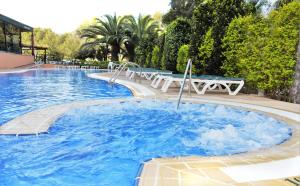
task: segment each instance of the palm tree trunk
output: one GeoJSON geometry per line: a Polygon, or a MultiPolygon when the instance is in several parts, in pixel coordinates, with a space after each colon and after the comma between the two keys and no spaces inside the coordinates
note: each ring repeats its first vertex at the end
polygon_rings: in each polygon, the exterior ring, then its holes
{"type": "Polygon", "coordinates": [[[111,48],[111,60],[114,61],[119,61],[120,46],[118,45],[112,45],[111,48]]]}
{"type": "Polygon", "coordinates": [[[128,44],[129,43],[125,43],[125,45],[128,55],[128,59],[130,62],[134,62],[135,58],[135,49],[134,45],[128,44]]]}
{"type": "Polygon", "coordinates": [[[297,52],[297,61],[295,71],[295,80],[294,85],[292,89],[292,95],[294,102],[295,103],[296,103],[300,104],[300,30],[299,32],[299,37],[297,52]]]}
{"type": "Polygon", "coordinates": [[[109,48],[107,44],[105,44],[104,57],[104,61],[107,61],[108,58],[109,48]]]}

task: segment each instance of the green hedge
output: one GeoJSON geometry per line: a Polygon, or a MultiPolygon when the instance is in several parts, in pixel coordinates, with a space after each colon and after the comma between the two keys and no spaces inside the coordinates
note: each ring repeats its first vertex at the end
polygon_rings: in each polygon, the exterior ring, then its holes
{"type": "Polygon", "coordinates": [[[223,40],[224,55],[226,60],[222,68],[227,76],[236,76],[245,77],[247,82],[254,86],[255,88],[267,91],[271,95],[281,95],[288,94],[290,88],[293,82],[294,78],[296,59],[296,48],[298,41],[298,37],[300,21],[300,3],[294,2],[284,6],[277,11],[273,11],[267,18],[252,16],[248,16],[234,19],[229,26],[225,37],[223,40]]]}
{"type": "Polygon", "coordinates": [[[156,68],[160,68],[160,58],[159,60],[160,56],[160,48],[157,46],[156,45],[153,49],[152,53],[152,57],[151,62],[152,60],[152,67],[156,68]]]}
{"type": "Polygon", "coordinates": [[[171,70],[172,71],[176,72],[177,56],[179,48],[184,44],[188,44],[189,42],[189,37],[188,37],[191,31],[191,29],[190,24],[188,20],[182,18],[178,18],[169,25],[168,26],[166,30],[165,40],[164,49],[164,54],[162,64],[163,69],[171,70]]]}
{"type": "MultiPolygon", "coordinates": [[[[178,72],[183,73],[185,72],[187,63],[190,57],[189,58],[189,54],[190,46],[188,45],[182,45],[179,50],[177,60],[177,65],[176,67],[178,72]]],[[[195,69],[193,65],[192,72],[195,73],[195,69]]]]}

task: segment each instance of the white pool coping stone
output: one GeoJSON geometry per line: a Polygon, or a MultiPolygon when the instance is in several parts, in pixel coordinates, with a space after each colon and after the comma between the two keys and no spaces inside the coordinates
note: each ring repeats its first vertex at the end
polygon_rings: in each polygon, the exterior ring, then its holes
{"type": "Polygon", "coordinates": [[[51,106],[33,111],[17,117],[6,123],[0,126],[0,135],[36,135],[47,132],[53,123],[62,115],[72,109],[80,108],[97,105],[106,104],[111,104],[116,102],[125,101],[136,100],[139,98],[124,98],[120,99],[108,99],[94,100],[74,102],[58,105],[51,106]]]}
{"type": "Polygon", "coordinates": [[[280,179],[288,177],[295,177],[300,175],[300,156],[295,157],[281,160],[264,163],[245,165],[235,166],[220,168],[223,172],[229,176],[234,180],[239,183],[252,182],[266,180],[280,179]]]}
{"type": "MultiPolygon", "coordinates": [[[[146,87],[142,85],[132,82],[124,80],[118,79],[116,79],[115,82],[124,86],[125,86],[130,89],[133,93],[135,97],[144,97],[142,98],[149,97],[154,97],[156,94],[152,91],[146,87]]],[[[96,73],[91,73],[93,74],[87,74],[88,77],[105,81],[109,81],[110,78],[102,76],[100,76],[96,73]]]]}
{"type": "Polygon", "coordinates": [[[12,70],[4,70],[0,71],[0,74],[4,74],[19,73],[23,73],[31,70],[33,69],[20,69],[18,70],[14,69],[12,70]]]}

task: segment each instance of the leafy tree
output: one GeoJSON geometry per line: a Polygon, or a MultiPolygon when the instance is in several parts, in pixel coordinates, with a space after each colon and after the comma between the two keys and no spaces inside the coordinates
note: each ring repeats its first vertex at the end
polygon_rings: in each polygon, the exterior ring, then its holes
{"type": "Polygon", "coordinates": [[[170,11],[164,15],[162,19],[163,23],[168,24],[180,17],[189,18],[192,16],[192,12],[195,5],[195,0],[171,0],[171,4],[170,2],[171,7],[170,11]]]}
{"type": "MultiPolygon", "coordinates": [[[[136,60],[135,61],[142,66],[144,66],[146,63],[148,54],[150,54],[150,57],[155,44],[155,42],[154,42],[157,36],[152,34],[148,37],[139,42],[139,44],[135,49],[136,56],[136,60]]],[[[149,58],[151,61],[151,57],[149,58]]]]}
{"type": "MultiPolygon", "coordinates": [[[[204,68],[206,68],[209,63],[211,63],[211,61],[210,61],[212,57],[214,46],[214,39],[212,35],[212,28],[210,28],[205,35],[201,46],[199,48],[199,61],[204,68]]],[[[200,73],[201,71],[199,68],[197,72],[200,73]]]]}
{"type": "Polygon", "coordinates": [[[220,67],[224,61],[224,57],[222,55],[222,40],[224,36],[226,30],[228,26],[232,19],[239,16],[248,14],[252,12],[253,8],[252,4],[247,3],[243,0],[227,0],[229,1],[217,0],[207,1],[198,0],[196,3],[196,7],[193,14],[192,28],[192,32],[191,55],[194,56],[194,61],[201,61],[200,56],[198,56],[198,49],[203,43],[205,35],[211,27],[211,35],[213,39],[213,48],[210,57],[206,59],[205,66],[201,65],[204,63],[200,63],[196,64],[198,69],[203,69],[205,73],[212,74],[221,74],[220,67]]]}
{"type": "Polygon", "coordinates": [[[124,30],[126,17],[117,17],[116,14],[114,16],[108,15],[104,15],[104,20],[97,18],[96,21],[96,25],[93,25],[85,29],[83,29],[81,37],[86,38],[92,40],[91,42],[100,43],[98,44],[105,43],[106,43],[110,45],[111,58],[112,61],[118,61],[119,59],[119,54],[121,49],[121,45],[123,40],[125,37],[125,32],[124,30]]]}
{"type": "Polygon", "coordinates": [[[164,49],[164,55],[162,63],[162,67],[165,69],[170,70],[176,72],[177,56],[179,48],[183,45],[189,43],[189,38],[187,37],[190,33],[191,32],[191,28],[190,24],[188,20],[182,18],[178,18],[169,25],[168,26],[166,31],[164,49]]]}
{"type": "Polygon", "coordinates": [[[58,48],[62,53],[64,57],[64,59],[66,59],[70,60],[75,59],[76,54],[79,50],[80,49],[81,41],[80,37],[74,33],[66,33],[60,36],[60,44],[58,48]]]}
{"type": "Polygon", "coordinates": [[[151,66],[155,68],[160,68],[160,48],[157,46],[156,45],[153,49],[152,53],[152,57],[151,62],[152,60],[152,64],[151,66]]]}
{"type": "MultiPolygon", "coordinates": [[[[177,61],[177,65],[176,67],[178,72],[184,73],[185,72],[187,63],[189,59],[189,47],[190,49],[189,45],[182,45],[179,50],[178,53],[177,61]]],[[[192,71],[194,73],[195,73],[195,69],[193,66],[192,71]]]]}
{"type": "Polygon", "coordinates": [[[225,37],[223,40],[224,55],[226,60],[222,68],[228,76],[238,76],[245,77],[248,83],[259,89],[264,90],[270,95],[276,96],[283,95],[288,95],[290,88],[293,83],[295,71],[296,59],[296,48],[299,38],[298,39],[300,20],[300,3],[292,2],[276,11],[271,12],[268,18],[264,18],[252,16],[248,16],[234,19],[229,26],[225,37]]]}
{"type": "Polygon", "coordinates": [[[199,46],[201,45],[204,36],[213,23],[214,15],[213,16],[214,6],[212,1],[210,1],[196,0],[196,2],[191,21],[191,38],[190,55],[193,61],[193,63],[198,71],[198,73],[204,71],[202,64],[200,63],[199,54],[198,56],[199,50],[199,46]]]}
{"type": "Polygon", "coordinates": [[[151,59],[152,57],[152,53],[149,52],[147,55],[146,60],[146,67],[149,67],[147,68],[152,67],[151,59]]]}

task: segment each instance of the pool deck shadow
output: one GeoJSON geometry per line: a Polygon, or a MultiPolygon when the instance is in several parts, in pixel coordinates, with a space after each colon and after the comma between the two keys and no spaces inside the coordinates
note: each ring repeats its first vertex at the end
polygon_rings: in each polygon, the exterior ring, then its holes
{"type": "MultiPolygon", "coordinates": [[[[300,185],[300,105],[278,101],[254,95],[239,94],[236,96],[230,96],[224,93],[209,92],[204,95],[198,95],[194,93],[188,95],[186,91],[183,96],[183,100],[187,102],[200,103],[211,103],[222,104],[265,113],[285,122],[292,128],[292,135],[290,139],[280,144],[270,148],[262,149],[255,151],[225,156],[205,157],[197,156],[165,158],[155,158],[144,163],[142,169],[136,179],[139,186],[165,186],[216,185],[259,185],[269,186],[300,185]],[[276,175],[279,171],[280,175],[276,175]]],[[[143,80],[128,80],[123,73],[116,82],[129,88],[133,93],[136,98],[127,98],[103,100],[96,100],[76,102],[52,106],[31,112],[18,117],[5,124],[0,126],[0,134],[13,135],[23,135],[32,134],[37,135],[48,131],[54,121],[66,112],[73,109],[102,104],[110,104],[115,101],[116,102],[143,99],[143,98],[169,100],[176,101],[178,95],[179,89],[175,87],[169,89],[169,93],[163,93],[157,89],[152,88],[149,81],[143,80]]],[[[89,77],[108,81],[112,73],[102,73],[100,74],[90,74],[89,77]]]]}

